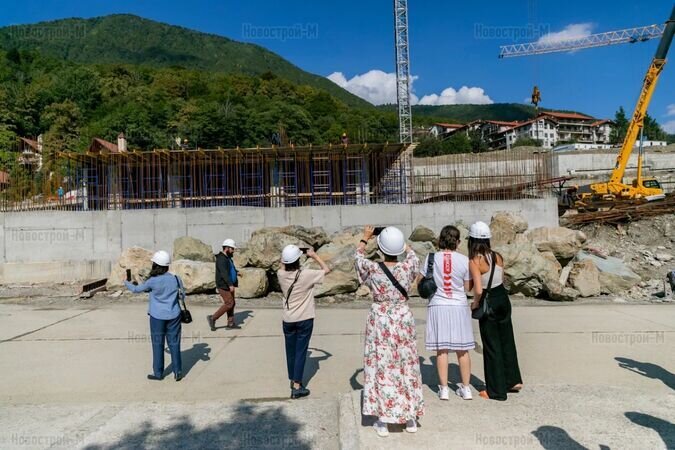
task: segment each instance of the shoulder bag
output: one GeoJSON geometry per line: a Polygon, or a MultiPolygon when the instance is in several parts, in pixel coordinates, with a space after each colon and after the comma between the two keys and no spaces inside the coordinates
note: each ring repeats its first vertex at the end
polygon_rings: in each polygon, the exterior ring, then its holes
{"type": "Polygon", "coordinates": [[[285,297],[285,302],[284,302],[286,309],[290,309],[289,304],[289,299],[294,287],[298,280],[301,272],[301,270],[298,270],[296,274],[295,278],[288,290],[285,297]]]}
{"type": "Polygon", "coordinates": [[[472,310],[472,318],[480,321],[488,318],[493,315],[493,311],[489,303],[489,298],[490,292],[492,285],[493,277],[497,260],[496,256],[494,252],[492,252],[492,256],[491,265],[490,275],[487,287],[483,291],[480,299],[478,308],[472,310]]]}
{"type": "Polygon", "coordinates": [[[418,284],[418,292],[422,298],[427,299],[431,299],[437,290],[437,286],[435,281],[433,272],[435,253],[429,253],[428,258],[426,272],[425,276],[418,284]]]}
{"type": "Polygon", "coordinates": [[[181,284],[177,276],[174,275],[176,279],[177,283],[177,300],[179,304],[181,311],[181,322],[187,324],[192,322],[193,320],[190,312],[187,308],[185,304],[184,297],[181,293],[181,284]]]}
{"type": "Polygon", "coordinates": [[[410,297],[403,287],[393,275],[384,262],[380,262],[379,265],[383,272],[396,288],[405,298],[406,300],[410,297]]]}

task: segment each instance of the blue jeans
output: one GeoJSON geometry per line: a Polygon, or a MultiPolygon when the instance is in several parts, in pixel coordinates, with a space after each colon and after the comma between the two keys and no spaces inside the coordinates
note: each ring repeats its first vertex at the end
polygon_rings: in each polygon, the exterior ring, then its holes
{"type": "Polygon", "coordinates": [[[285,338],[285,342],[287,365],[289,380],[302,384],[305,364],[310,340],[312,335],[314,318],[296,322],[283,322],[283,330],[285,338]]]}
{"type": "Polygon", "coordinates": [[[153,371],[155,376],[159,378],[163,377],[164,367],[164,347],[166,341],[170,351],[174,375],[182,372],[182,364],[180,347],[181,333],[181,318],[179,314],[176,318],[168,320],[156,319],[150,315],[150,326],[153,356],[153,371]]]}

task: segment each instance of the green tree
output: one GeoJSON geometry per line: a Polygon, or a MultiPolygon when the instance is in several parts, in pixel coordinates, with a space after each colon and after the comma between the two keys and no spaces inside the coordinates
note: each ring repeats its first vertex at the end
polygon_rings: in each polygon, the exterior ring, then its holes
{"type": "Polygon", "coordinates": [[[471,146],[472,152],[476,153],[481,152],[488,151],[488,146],[481,134],[480,130],[477,129],[469,131],[468,135],[471,146]]]}
{"type": "Polygon", "coordinates": [[[529,137],[520,137],[511,145],[512,149],[514,147],[528,146],[537,147],[541,147],[543,143],[539,140],[529,137]]]}
{"type": "Polygon", "coordinates": [[[666,140],[667,136],[665,132],[654,118],[653,118],[647,113],[645,116],[643,124],[643,134],[646,140],[666,140]]]}
{"type": "Polygon", "coordinates": [[[617,111],[616,110],[614,121],[614,125],[610,135],[610,142],[615,145],[620,143],[624,140],[627,130],[629,122],[626,116],[626,113],[621,105],[617,111]]]}

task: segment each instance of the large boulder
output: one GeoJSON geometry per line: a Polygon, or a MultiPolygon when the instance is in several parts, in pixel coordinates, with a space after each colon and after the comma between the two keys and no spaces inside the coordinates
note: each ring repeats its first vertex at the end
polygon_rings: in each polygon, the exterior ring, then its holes
{"type": "MultiPolygon", "coordinates": [[[[355,269],[355,251],[356,247],[353,245],[339,245],[332,243],[322,247],[317,253],[320,258],[324,260],[331,270],[326,276],[323,283],[315,288],[315,297],[321,297],[342,294],[355,293],[359,286],[357,275],[355,269]]],[[[310,268],[318,269],[320,267],[313,260],[309,265],[310,268]]]]}
{"type": "Polygon", "coordinates": [[[562,227],[539,227],[525,233],[525,237],[536,246],[539,251],[544,252],[552,252],[558,260],[568,260],[574,257],[581,249],[587,238],[583,232],[562,227]]]}
{"type": "MultiPolygon", "coordinates": [[[[330,239],[331,244],[339,247],[348,246],[355,248],[363,237],[363,227],[347,227],[331,236],[330,239]]],[[[375,237],[368,242],[365,253],[367,259],[375,259],[379,257],[378,253],[379,251],[375,237]]]]}
{"type": "Polygon", "coordinates": [[[571,287],[565,286],[559,283],[557,284],[553,283],[548,286],[547,291],[548,296],[551,300],[560,301],[573,301],[580,296],[580,292],[571,287]]]}
{"type": "Polygon", "coordinates": [[[468,236],[469,228],[462,222],[458,222],[453,225],[460,231],[460,241],[456,251],[463,254],[468,256],[469,251],[468,246],[468,236]]]}
{"type": "Polygon", "coordinates": [[[170,267],[170,272],[180,277],[185,288],[187,294],[207,293],[212,291],[216,288],[215,281],[215,264],[211,262],[195,261],[182,259],[173,261],[170,267]]]}
{"type": "Polygon", "coordinates": [[[248,243],[247,249],[249,262],[250,266],[263,269],[271,269],[276,272],[280,266],[281,252],[286,245],[293,244],[303,247],[310,247],[310,244],[292,236],[279,231],[279,228],[266,228],[254,232],[248,243]]]}
{"type": "Polygon", "coordinates": [[[341,294],[347,294],[356,292],[359,287],[359,283],[355,274],[338,270],[333,270],[326,275],[323,283],[315,287],[315,298],[323,297],[341,294]]]}
{"type": "Polygon", "coordinates": [[[557,259],[553,252],[540,252],[542,256],[548,259],[554,263],[560,272],[563,268],[560,263],[557,259]]]}
{"type": "Polygon", "coordinates": [[[132,247],[123,251],[117,262],[113,264],[111,272],[106,285],[108,290],[113,290],[124,286],[123,281],[126,280],[126,270],[131,268],[132,277],[132,281],[139,283],[143,282],[149,276],[152,266],[151,259],[153,255],[152,251],[139,247],[132,247]]]}
{"type": "Polygon", "coordinates": [[[187,260],[207,262],[213,263],[215,260],[213,250],[211,246],[206,244],[198,239],[188,236],[183,236],[174,240],[173,247],[173,260],[187,260]]]}
{"type": "Polygon", "coordinates": [[[617,294],[630,289],[641,281],[641,277],[631,270],[621,259],[609,256],[602,258],[593,254],[581,250],[576,256],[576,261],[583,261],[588,260],[592,261],[599,271],[599,281],[602,293],[608,293],[617,294]]]}
{"type": "Polygon", "coordinates": [[[236,268],[238,269],[243,268],[249,266],[250,262],[249,252],[248,248],[237,248],[233,256],[233,260],[236,268]]]}
{"type": "Polygon", "coordinates": [[[505,284],[510,293],[520,293],[527,296],[537,296],[544,295],[549,292],[563,291],[559,281],[559,270],[555,263],[543,256],[532,243],[515,243],[496,247],[495,250],[501,254],[504,260],[505,284]]]}
{"type": "Polygon", "coordinates": [[[409,245],[414,250],[420,261],[420,264],[424,264],[425,259],[429,253],[434,253],[438,251],[435,247],[431,242],[410,242],[409,245]]]}
{"type": "Polygon", "coordinates": [[[418,225],[413,231],[408,239],[413,242],[431,242],[437,245],[438,236],[431,229],[427,227],[422,225],[418,225]]]}
{"type": "Polygon", "coordinates": [[[328,243],[329,241],[328,235],[322,227],[312,227],[308,228],[296,225],[292,225],[273,230],[293,237],[312,246],[316,249],[328,243]]]}
{"type": "Polygon", "coordinates": [[[601,285],[599,279],[599,271],[593,261],[587,259],[580,261],[574,262],[569,275],[569,284],[578,291],[582,297],[590,297],[599,295],[601,292],[601,285]]]}
{"type": "Polygon", "coordinates": [[[518,234],[523,233],[528,229],[528,223],[522,216],[515,212],[499,211],[491,217],[490,227],[492,235],[491,241],[492,245],[501,245],[514,243],[518,234]]]}
{"type": "Polygon", "coordinates": [[[236,290],[236,296],[243,298],[258,298],[266,295],[269,287],[267,273],[264,269],[254,268],[241,268],[239,272],[238,282],[239,286],[236,290]]]}

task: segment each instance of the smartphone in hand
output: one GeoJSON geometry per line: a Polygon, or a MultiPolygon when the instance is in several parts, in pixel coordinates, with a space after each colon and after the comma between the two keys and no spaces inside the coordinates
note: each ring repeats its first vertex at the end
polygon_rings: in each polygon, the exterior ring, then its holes
{"type": "Polygon", "coordinates": [[[132,278],[131,269],[126,269],[126,280],[129,282],[131,282],[132,278]]]}
{"type": "Polygon", "coordinates": [[[373,233],[374,236],[379,236],[384,229],[386,227],[381,227],[375,227],[373,233]]]}
{"type": "Polygon", "coordinates": [[[306,255],[308,253],[309,249],[310,248],[300,248],[301,252],[306,255]]]}

